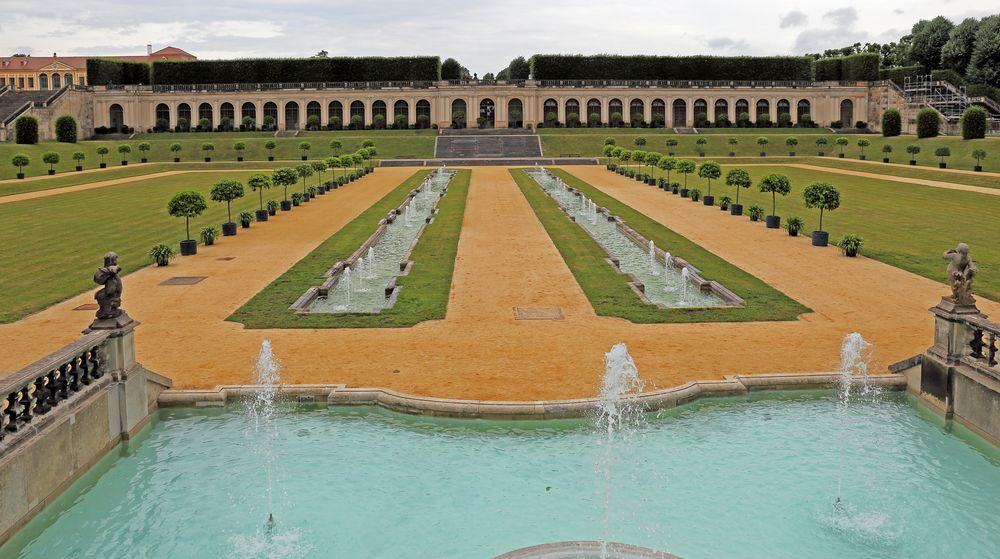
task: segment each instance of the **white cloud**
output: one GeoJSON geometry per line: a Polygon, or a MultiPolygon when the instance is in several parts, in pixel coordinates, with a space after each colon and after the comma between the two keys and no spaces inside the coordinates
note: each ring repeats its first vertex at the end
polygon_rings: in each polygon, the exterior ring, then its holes
{"type": "Polygon", "coordinates": [[[794,27],[799,27],[805,25],[808,21],[808,16],[804,13],[800,11],[795,11],[793,10],[782,17],[779,21],[779,27],[783,29],[794,27]]]}

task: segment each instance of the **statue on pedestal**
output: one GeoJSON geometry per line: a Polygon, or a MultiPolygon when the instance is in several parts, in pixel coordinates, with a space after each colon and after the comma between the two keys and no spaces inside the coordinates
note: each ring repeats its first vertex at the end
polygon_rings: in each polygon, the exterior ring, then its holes
{"type": "Polygon", "coordinates": [[[121,309],[121,297],[123,286],[120,275],[121,269],[118,263],[118,255],[114,252],[109,252],[104,255],[104,265],[96,270],[93,277],[95,283],[103,286],[94,296],[99,306],[96,314],[96,318],[90,329],[105,329],[118,328],[132,322],[131,318],[121,309]]]}
{"type": "Polygon", "coordinates": [[[961,242],[956,248],[946,251],[942,257],[948,261],[947,273],[948,277],[948,283],[952,291],[952,296],[944,299],[959,307],[975,307],[976,302],[973,296],[973,281],[978,270],[969,254],[969,248],[967,244],[961,242]]]}

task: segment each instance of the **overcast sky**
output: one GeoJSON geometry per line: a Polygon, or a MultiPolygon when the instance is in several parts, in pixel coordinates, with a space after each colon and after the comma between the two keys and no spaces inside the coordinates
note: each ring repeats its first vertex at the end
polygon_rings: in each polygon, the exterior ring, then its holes
{"type": "Polygon", "coordinates": [[[992,1],[940,0],[811,2],[768,0],[636,0],[622,1],[512,0],[490,3],[462,0],[392,0],[375,2],[299,0],[156,0],[144,2],[133,0],[0,0],[0,53],[83,55],[142,54],[149,42],[155,49],[171,44],[204,59],[258,56],[310,56],[323,49],[335,55],[403,55],[424,54],[454,57],[478,75],[504,68],[512,57],[537,53],[706,54],[798,54],[869,41],[887,42],[905,34],[915,21],[943,14],[954,21],[1000,11],[992,1]]]}

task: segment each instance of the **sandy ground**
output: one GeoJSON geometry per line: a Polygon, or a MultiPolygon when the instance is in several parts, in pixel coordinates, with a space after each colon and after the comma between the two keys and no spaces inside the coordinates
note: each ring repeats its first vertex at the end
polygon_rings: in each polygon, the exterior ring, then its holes
{"type": "MultiPolygon", "coordinates": [[[[797,321],[768,323],[637,325],[618,319],[597,316],[505,168],[474,167],[447,318],[405,329],[316,330],[249,330],[223,320],[242,303],[412,173],[414,169],[388,168],[299,209],[294,220],[275,219],[164,268],[149,267],[126,278],[124,308],[143,325],[137,331],[138,357],[145,366],[174,379],[176,388],[203,388],[251,381],[252,365],[262,339],[270,339],[283,364],[283,379],[292,383],[345,383],[351,386],[384,387],[415,394],[474,399],[548,399],[592,396],[597,392],[603,368],[603,355],[614,343],[625,341],[650,389],[674,386],[695,379],[715,379],[733,373],[807,372],[836,370],[842,336],[856,330],[875,343],[881,367],[916,354],[932,343],[932,322],[928,309],[946,293],[946,286],[872,260],[844,258],[836,248],[819,249],[785,234],[673,196],[606,172],[602,167],[572,167],[568,170],[766,281],[814,310],[797,321]],[[558,321],[515,321],[514,306],[558,306],[566,317],[558,321]],[[193,286],[159,286],[161,280],[178,275],[207,275],[208,279],[193,286]]],[[[0,370],[15,370],[73,339],[91,321],[90,313],[71,309],[93,300],[91,291],[13,324],[0,326],[0,370]]],[[[980,300],[984,313],[1000,313],[1000,305],[980,300]]]]}
{"type": "MultiPolygon", "coordinates": [[[[953,183],[926,179],[912,178],[872,173],[807,164],[781,164],[785,166],[823,172],[862,177],[866,178],[921,185],[947,189],[973,192],[1000,197],[1000,178],[997,182],[998,187],[994,188],[953,183]]],[[[763,164],[751,164],[739,166],[766,166],[763,164]]],[[[979,173],[981,174],[994,175],[993,173],[979,173]]],[[[970,170],[967,174],[974,174],[970,170]]]]}

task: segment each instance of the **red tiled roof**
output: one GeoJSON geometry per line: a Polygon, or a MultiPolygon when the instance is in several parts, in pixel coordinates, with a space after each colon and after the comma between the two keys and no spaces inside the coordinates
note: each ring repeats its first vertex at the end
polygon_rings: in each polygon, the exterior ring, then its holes
{"type": "Polygon", "coordinates": [[[75,69],[82,70],[86,69],[86,65],[87,57],[70,56],[70,57],[33,56],[27,57],[0,57],[0,73],[4,70],[39,70],[43,68],[47,68],[54,63],[59,63],[61,69],[75,69]]]}

